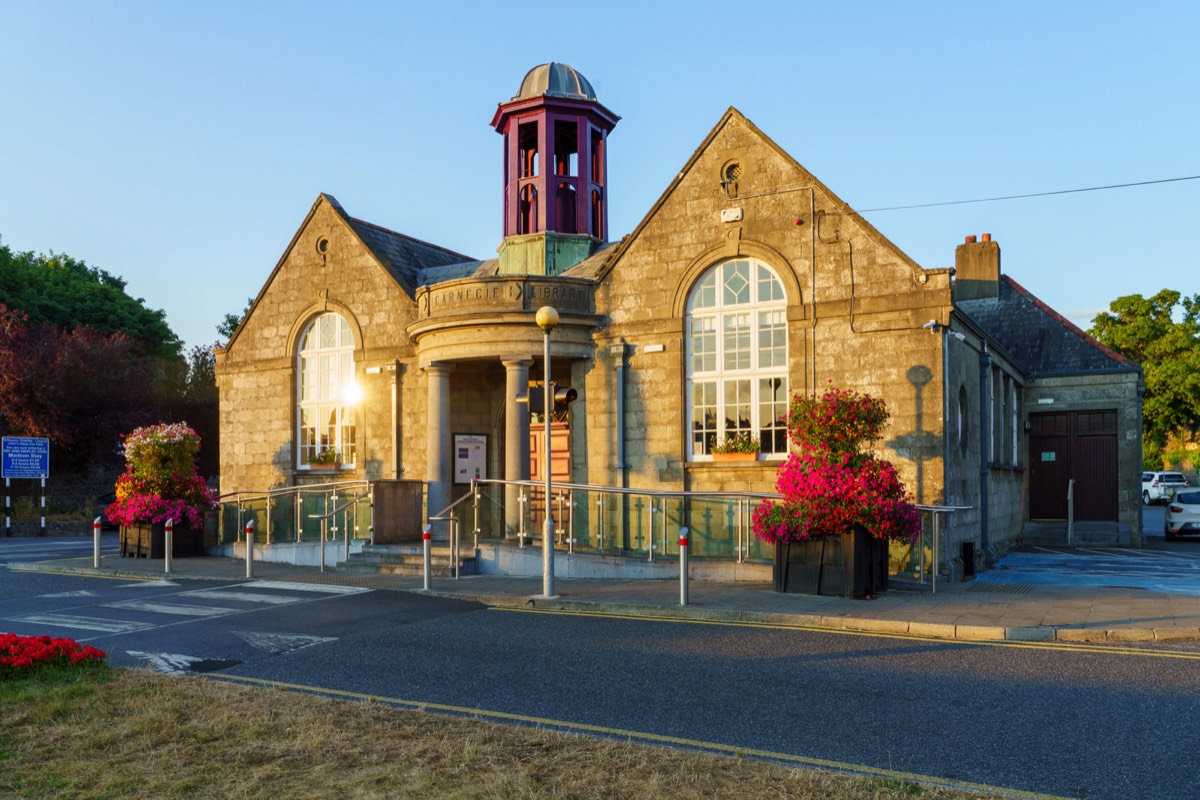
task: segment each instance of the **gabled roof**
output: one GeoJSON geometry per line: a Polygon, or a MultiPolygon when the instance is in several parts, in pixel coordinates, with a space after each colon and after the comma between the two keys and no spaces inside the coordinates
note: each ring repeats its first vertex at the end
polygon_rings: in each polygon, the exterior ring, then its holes
{"type": "Polygon", "coordinates": [[[359,219],[350,217],[334,202],[336,207],[363,243],[410,297],[414,295],[416,288],[423,284],[422,271],[430,268],[469,263],[477,268],[481,262],[464,255],[405,235],[359,219]]]}
{"type": "Polygon", "coordinates": [[[802,188],[811,188],[825,197],[836,213],[851,219],[860,227],[865,234],[889,251],[915,273],[921,273],[925,270],[826,186],[769,136],[761,130],[735,107],[730,106],[725,113],[697,148],[654,204],[631,233],[622,238],[615,249],[609,250],[604,264],[596,271],[596,278],[601,281],[609,274],[625,253],[634,243],[668,200],[683,182],[685,178],[725,128],[735,121],[744,124],[751,133],[772,149],[789,164],[805,176],[806,187],[778,187],[777,191],[792,191],[802,188]]]}
{"type": "Polygon", "coordinates": [[[1112,372],[1136,372],[1141,370],[1136,363],[1105,346],[1072,323],[1006,275],[1001,275],[998,287],[998,297],[956,302],[956,309],[965,314],[989,335],[1032,377],[1112,372]]]}
{"type": "Polygon", "coordinates": [[[470,262],[477,267],[480,263],[470,257],[381,227],[349,216],[342,206],[332,195],[321,192],[269,276],[223,349],[228,350],[238,338],[240,333],[257,308],[264,294],[281,269],[320,206],[325,202],[347,224],[380,265],[410,297],[415,296],[416,288],[422,283],[421,271],[427,268],[470,262]]]}

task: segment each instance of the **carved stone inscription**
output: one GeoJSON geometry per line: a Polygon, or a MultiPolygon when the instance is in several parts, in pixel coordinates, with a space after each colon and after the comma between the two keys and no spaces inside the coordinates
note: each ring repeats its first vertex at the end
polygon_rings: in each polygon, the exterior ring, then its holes
{"type": "Polygon", "coordinates": [[[590,313],[592,309],[592,285],[580,282],[565,282],[551,279],[537,280],[509,280],[460,281],[447,285],[428,289],[425,297],[420,298],[422,310],[432,317],[463,314],[529,310],[548,304],[560,309],[590,313]]]}

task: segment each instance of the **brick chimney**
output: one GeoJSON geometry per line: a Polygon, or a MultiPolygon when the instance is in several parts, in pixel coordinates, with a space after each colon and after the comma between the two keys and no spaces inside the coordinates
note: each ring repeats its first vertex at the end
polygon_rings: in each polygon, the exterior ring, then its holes
{"type": "Polygon", "coordinates": [[[961,301],[997,298],[999,293],[1000,263],[1000,247],[991,238],[991,234],[986,233],[981,236],[982,241],[977,241],[976,236],[967,236],[964,244],[958,245],[956,249],[954,295],[956,301],[961,301]]]}

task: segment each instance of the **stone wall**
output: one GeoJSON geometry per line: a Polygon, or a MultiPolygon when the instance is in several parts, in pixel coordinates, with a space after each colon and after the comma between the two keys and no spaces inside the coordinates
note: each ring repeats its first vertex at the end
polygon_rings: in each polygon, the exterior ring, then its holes
{"type": "Polygon", "coordinates": [[[779,458],[735,469],[688,461],[685,319],[687,296],[696,280],[713,265],[731,257],[753,257],[772,267],[784,285],[788,301],[789,384],[792,392],[820,391],[830,386],[855,388],[883,398],[893,418],[879,453],[893,461],[917,498],[927,503],[942,495],[940,339],[920,327],[930,319],[946,320],[949,313],[949,273],[919,268],[738,113],[731,111],[628,241],[597,294],[597,310],[610,319],[596,337],[602,355],[589,377],[589,441],[606,456],[588,469],[593,481],[618,479],[609,465],[614,463],[615,402],[605,395],[615,384],[615,365],[608,348],[623,340],[627,342],[626,445],[630,486],[708,491],[733,490],[772,491],[779,458]],[[721,180],[730,162],[741,164],[736,196],[728,196],[721,180]]]}
{"type": "MultiPolygon", "coordinates": [[[[347,319],[354,333],[356,376],[364,394],[357,418],[361,449],[356,470],[342,472],[341,477],[396,477],[392,427],[391,375],[385,368],[412,358],[412,346],[404,330],[415,314],[415,304],[358,239],[336,208],[322,195],[270,277],[229,346],[217,355],[217,378],[220,391],[221,459],[221,491],[262,490],[304,480],[307,470],[298,469],[293,446],[296,435],[296,354],[304,327],[318,314],[333,310],[347,319]],[[316,247],[322,238],[328,242],[323,254],[316,247]],[[379,367],[378,373],[367,374],[367,367],[379,367]]],[[[402,370],[403,409],[423,408],[422,380],[410,370],[402,370]]],[[[406,436],[404,463],[421,465],[415,476],[410,469],[400,478],[424,476],[424,441],[406,436]]]]}

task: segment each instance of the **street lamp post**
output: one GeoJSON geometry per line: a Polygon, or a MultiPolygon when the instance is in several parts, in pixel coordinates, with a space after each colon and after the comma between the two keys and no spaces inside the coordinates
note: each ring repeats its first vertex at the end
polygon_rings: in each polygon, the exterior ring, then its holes
{"type": "Polygon", "coordinates": [[[550,342],[551,332],[559,323],[559,315],[556,309],[550,306],[543,306],[536,313],[536,323],[544,331],[544,404],[543,411],[544,433],[544,464],[545,502],[546,508],[543,537],[543,597],[548,598],[554,597],[554,553],[553,549],[554,527],[551,498],[552,487],[551,470],[552,441],[551,419],[554,400],[551,377],[551,353],[550,342]]]}

